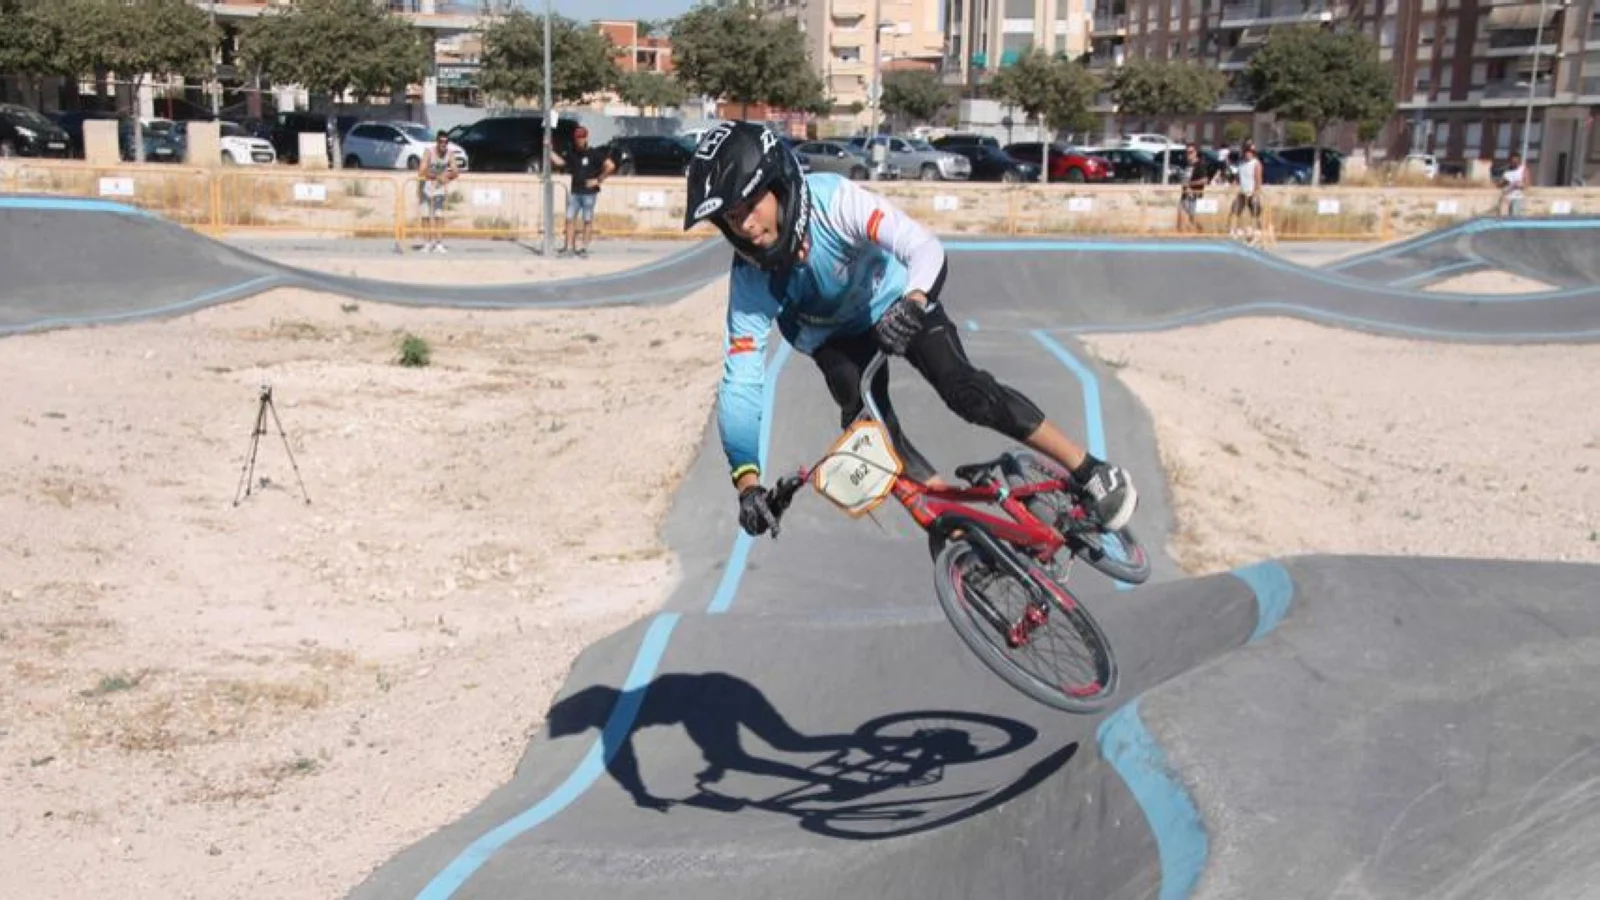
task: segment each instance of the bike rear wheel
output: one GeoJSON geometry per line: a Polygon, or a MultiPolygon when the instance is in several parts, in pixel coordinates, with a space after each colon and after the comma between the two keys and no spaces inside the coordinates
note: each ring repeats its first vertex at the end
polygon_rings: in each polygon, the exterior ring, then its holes
{"type": "Polygon", "coordinates": [[[1043,608],[1033,600],[1027,585],[1005,567],[989,563],[982,551],[964,538],[947,541],[935,558],[935,583],[941,608],[965,644],[999,677],[1036,701],[1067,712],[1085,714],[1100,710],[1116,691],[1118,674],[1108,639],[1085,607],[1057,580],[1032,559],[1018,559],[1049,600],[1043,608]],[[1064,651],[1073,660],[1049,662],[1043,656],[1064,651]]]}
{"type": "MultiPolygon", "coordinates": [[[[1075,498],[1062,490],[1030,496],[1025,504],[1031,513],[1043,521],[1062,530],[1072,553],[1103,574],[1129,584],[1142,584],[1149,578],[1151,571],[1148,555],[1131,530],[1126,527],[1116,532],[1106,532],[1093,527],[1083,520],[1082,507],[1075,498]]],[[[1028,453],[1009,453],[1011,463],[1003,468],[1007,483],[1012,488],[1041,481],[1060,479],[1071,480],[1071,476],[1055,464],[1028,453]]]]}

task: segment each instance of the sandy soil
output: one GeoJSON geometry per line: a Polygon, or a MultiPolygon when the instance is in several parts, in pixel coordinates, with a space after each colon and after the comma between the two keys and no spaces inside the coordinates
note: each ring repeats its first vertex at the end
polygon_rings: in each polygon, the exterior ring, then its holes
{"type": "Polygon", "coordinates": [[[1442,280],[1423,288],[1427,292],[1442,293],[1526,294],[1555,290],[1557,286],[1516,274],[1498,270],[1486,270],[1466,274],[1442,280]]]}
{"type": "MultiPolygon", "coordinates": [[[[1457,346],[1357,334],[1292,320],[1246,319],[1164,333],[1091,337],[1084,342],[1140,399],[1152,415],[1178,521],[1170,552],[1192,574],[1220,571],[1268,557],[1317,552],[1600,561],[1600,420],[1592,394],[1600,378],[1600,347],[1549,345],[1515,347],[1457,346]]],[[[1475,285],[1516,289],[1519,285],[1480,276],[1475,285]]]]}
{"type": "Polygon", "coordinates": [[[660,606],[678,576],[657,527],[706,426],[717,379],[724,284],[667,307],[642,310],[494,313],[400,309],[287,290],[169,321],[7,338],[0,368],[7,398],[0,412],[0,669],[0,892],[10,899],[340,897],[387,857],[464,813],[507,778],[579,649],[660,606]],[[234,506],[264,378],[271,382],[277,415],[258,444],[255,474],[264,486],[234,506]],[[397,365],[398,343],[406,331],[427,339],[433,358],[426,369],[397,365]]]}

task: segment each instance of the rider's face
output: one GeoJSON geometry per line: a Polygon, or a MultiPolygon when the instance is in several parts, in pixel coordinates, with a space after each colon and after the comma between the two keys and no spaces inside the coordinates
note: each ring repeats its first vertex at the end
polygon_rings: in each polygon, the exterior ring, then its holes
{"type": "Polygon", "coordinates": [[[769,190],[764,192],[758,197],[744,202],[724,213],[724,221],[734,232],[759,247],[765,249],[774,245],[778,239],[778,202],[775,194],[769,190]]]}

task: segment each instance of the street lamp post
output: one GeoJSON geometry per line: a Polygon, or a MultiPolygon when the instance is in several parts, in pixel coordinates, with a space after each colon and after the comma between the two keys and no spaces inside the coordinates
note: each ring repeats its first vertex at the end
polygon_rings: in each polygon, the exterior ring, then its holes
{"type": "Polygon", "coordinates": [[[883,92],[881,77],[881,37],[883,24],[881,20],[882,0],[876,0],[875,5],[873,38],[872,45],[872,75],[869,88],[869,100],[871,108],[871,124],[868,138],[869,162],[869,180],[878,181],[879,147],[877,140],[879,127],[879,113],[883,92]]]}
{"type": "MultiPolygon", "coordinates": [[[[217,71],[219,63],[214,61],[211,96],[211,109],[214,119],[220,117],[220,102],[221,86],[217,71]]],[[[210,25],[214,34],[216,26],[216,0],[209,0],[209,17],[210,25]]],[[[218,51],[220,56],[220,47],[218,51]]]]}
{"type": "Polygon", "coordinates": [[[1529,92],[1525,113],[1525,118],[1521,144],[1521,157],[1525,166],[1528,158],[1529,140],[1533,111],[1533,106],[1538,84],[1540,53],[1546,13],[1546,0],[1540,0],[1539,9],[1539,21],[1537,25],[1529,92]]]}
{"type": "Polygon", "coordinates": [[[542,253],[546,258],[551,255],[554,223],[554,196],[551,169],[552,113],[551,30],[552,0],[546,0],[545,5],[543,44],[543,120],[544,138],[542,145],[543,209],[544,207],[542,253]]]}

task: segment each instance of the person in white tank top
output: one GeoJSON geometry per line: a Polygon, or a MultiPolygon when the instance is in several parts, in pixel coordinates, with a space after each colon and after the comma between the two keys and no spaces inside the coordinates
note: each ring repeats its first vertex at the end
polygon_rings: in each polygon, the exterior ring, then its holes
{"type": "Polygon", "coordinates": [[[1253,224],[1243,235],[1252,239],[1260,232],[1262,211],[1260,191],[1263,179],[1262,165],[1253,142],[1246,142],[1243,149],[1243,159],[1238,168],[1238,190],[1230,210],[1228,223],[1230,236],[1238,237],[1242,233],[1234,226],[1238,216],[1248,208],[1253,224]]]}

